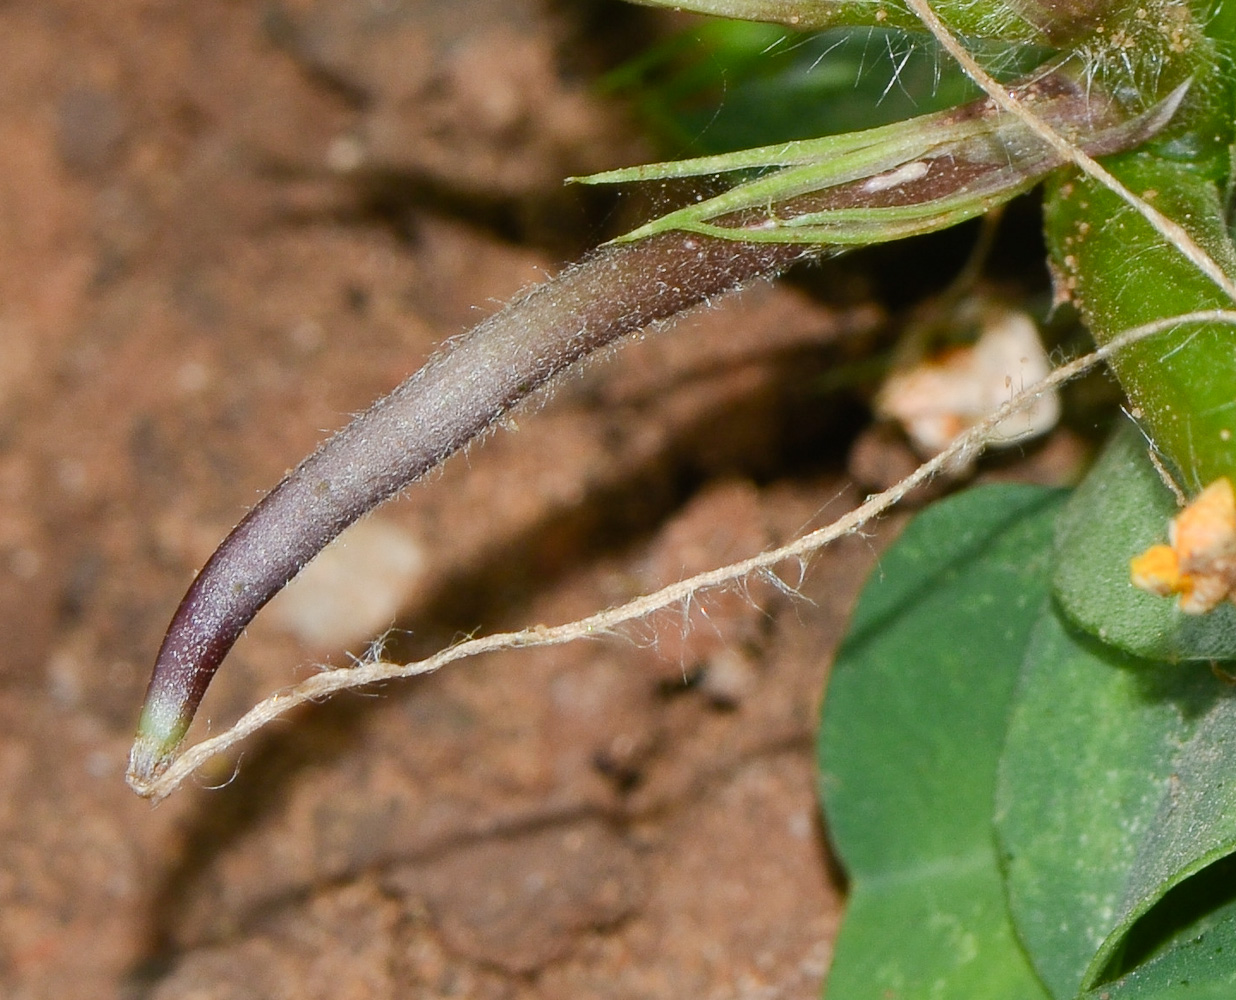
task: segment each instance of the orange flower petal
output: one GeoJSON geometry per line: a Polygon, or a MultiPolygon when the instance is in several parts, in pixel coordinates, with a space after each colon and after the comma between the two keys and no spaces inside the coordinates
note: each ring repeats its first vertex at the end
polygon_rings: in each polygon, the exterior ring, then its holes
{"type": "Polygon", "coordinates": [[[1171,535],[1172,544],[1184,572],[1205,571],[1218,560],[1236,554],[1236,497],[1230,479],[1222,476],[1200,493],[1174,520],[1171,535]]]}
{"type": "Polygon", "coordinates": [[[1174,549],[1167,545],[1159,544],[1151,547],[1145,552],[1131,560],[1130,565],[1132,583],[1136,588],[1164,597],[1177,593],[1181,588],[1181,577],[1178,558],[1174,549]]]}

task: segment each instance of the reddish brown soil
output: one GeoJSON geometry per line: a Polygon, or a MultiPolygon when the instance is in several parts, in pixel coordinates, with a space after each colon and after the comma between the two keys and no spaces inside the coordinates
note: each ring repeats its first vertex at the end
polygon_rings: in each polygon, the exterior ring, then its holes
{"type": "MultiPolygon", "coordinates": [[[[855,538],[814,559],[795,599],[763,580],[701,601],[613,640],[487,658],[368,697],[348,696],[280,724],[202,780],[153,810],[123,785],[124,762],[154,648],[188,580],[243,510],[321,437],[417,366],[441,342],[602,234],[607,203],[562,188],[560,178],[648,155],[621,109],[596,98],[589,82],[657,19],[615,4],[493,0],[355,0],[256,2],[16,0],[0,5],[0,848],[0,995],[10,998],[473,997],[775,998],[817,995],[840,909],[813,794],[812,729],[831,652],[876,545],[855,538]]],[[[813,380],[843,337],[873,330],[876,309],[826,307],[791,287],[761,286],[620,351],[560,386],[552,397],[367,523],[343,557],[258,619],[221,673],[194,735],[233,719],[256,699],[395,623],[392,653],[415,657],[464,632],[566,620],[791,536],[859,495],[828,454],[803,455],[835,408],[813,397],[813,380]]],[[[895,445],[864,451],[868,467],[896,466],[895,445]]]]}

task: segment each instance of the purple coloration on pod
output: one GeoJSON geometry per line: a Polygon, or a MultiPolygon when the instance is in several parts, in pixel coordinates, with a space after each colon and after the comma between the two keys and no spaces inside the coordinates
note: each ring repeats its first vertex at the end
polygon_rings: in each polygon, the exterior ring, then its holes
{"type": "Polygon", "coordinates": [[[759,276],[777,272],[808,253],[797,246],[744,243],[671,232],[636,243],[611,246],[532,291],[476,327],[322,445],[269,493],[225,539],[190,587],[171,622],[156,660],[130,760],[129,782],[139,789],[165,769],[182,739],[217,668],[255,614],[323,548],[354,521],[442,462],[531,392],[575,362],[619,338],[759,276]]]}

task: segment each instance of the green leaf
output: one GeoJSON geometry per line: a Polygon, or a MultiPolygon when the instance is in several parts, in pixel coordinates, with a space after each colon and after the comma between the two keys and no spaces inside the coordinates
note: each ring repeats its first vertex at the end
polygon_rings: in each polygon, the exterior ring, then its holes
{"type": "Polygon", "coordinates": [[[1173,934],[1170,943],[1150,959],[1116,981],[1097,988],[1086,995],[1086,1000],[1228,1000],[1236,994],[1236,903],[1231,897],[1232,865],[1229,861],[1203,873],[1173,892],[1189,889],[1192,881],[1212,875],[1226,887],[1227,898],[1200,918],[1188,922],[1173,934]]]}
{"type": "Polygon", "coordinates": [[[1171,662],[1236,659],[1236,607],[1226,602],[1205,616],[1181,613],[1175,601],[1136,590],[1130,582],[1129,561],[1151,545],[1166,541],[1167,522],[1178,512],[1176,501],[1149,460],[1147,442],[1133,425],[1125,425],[1113,438],[1096,465],[1072,497],[1062,515],[1057,540],[1057,563],[1053,583],[1061,608],[1075,625],[1134,656],[1171,662]]]}
{"type": "Polygon", "coordinates": [[[1050,542],[1061,493],[1026,486],[988,486],[936,504],[913,521],[866,586],[830,678],[819,744],[822,798],[834,844],[852,879],[850,906],[837,944],[827,994],[830,1000],[946,997],[950,1000],[1042,1000],[1046,995],[1015,939],[1005,905],[991,826],[997,764],[1019,669],[1033,622],[1047,600],[1050,542]]]}
{"type": "Polygon", "coordinates": [[[1180,881],[1236,848],[1236,779],[1236,703],[1231,686],[1204,668],[1179,668],[1133,659],[1069,629],[1058,615],[1047,611],[1034,631],[1000,769],[996,821],[1001,843],[1010,908],[1021,939],[1041,976],[1059,1000],[1100,983],[1136,921],[1180,881]]]}
{"type": "Polygon", "coordinates": [[[767,182],[756,195],[734,205],[726,204],[699,217],[708,218],[768,200],[779,200],[871,176],[923,156],[943,146],[964,142],[993,131],[990,124],[973,115],[959,116],[955,107],[936,113],[860,131],[785,142],[716,155],[621,168],[567,180],[588,184],[603,184],[716,175],[781,167],[809,167],[811,172],[786,187],[783,180],[769,192],[767,182]]]}

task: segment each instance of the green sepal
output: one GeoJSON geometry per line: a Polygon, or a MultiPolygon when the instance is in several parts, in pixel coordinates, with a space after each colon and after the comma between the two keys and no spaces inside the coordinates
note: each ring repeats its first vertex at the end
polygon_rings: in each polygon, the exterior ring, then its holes
{"type": "MultiPolygon", "coordinates": [[[[1060,163],[1058,154],[1030,132],[1024,123],[985,101],[867,130],[813,140],[787,142],[740,152],[623,169],[575,179],[588,184],[655,180],[769,170],[718,195],[662,216],[618,239],[622,243],[676,230],[744,241],[847,247],[887,242],[946,228],[986,212],[1029,189],[1060,163]]],[[[1174,113],[1188,88],[1184,84],[1141,115],[1126,119],[1109,118],[1105,127],[1096,124],[1093,105],[1067,77],[1045,73],[1025,84],[1028,97],[1047,92],[1035,105],[1035,112],[1091,149],[1127,148],[1158,132],[1174,113]]]]}
{"type": "MultiPolygon", "coordinates": [[[[1059,298],[1073,301],[1098,344],[1106,344],[1122,332],[1145,323],[1198,310],[1234,308],[1232,300],[1118,195],[1096,182],[1067,170],[1048,179],[1045,195],[1045,231],[1059,298]]],[[[1156,445],[1183,489],[1192,494],[1222,476],[1236,474],[1236,328],[1223,324],[1183,324],[1176,329],[1131,345],[1110,362],[1131,404],[1131,412],[1156,445]]],[[[1226,275],[1236,277],[1236,253],[1228,230],[1227,195],[1232,168],[1233,120],[1232,80],[1209,42],[1197,35],[1188,54],[1163,67],[1160,80],[1191,78],[1190,94],[1171,124],[1142,148],[1105,159],[1104,165],[1128,190],[1183,227],[1226,275]]]]}

